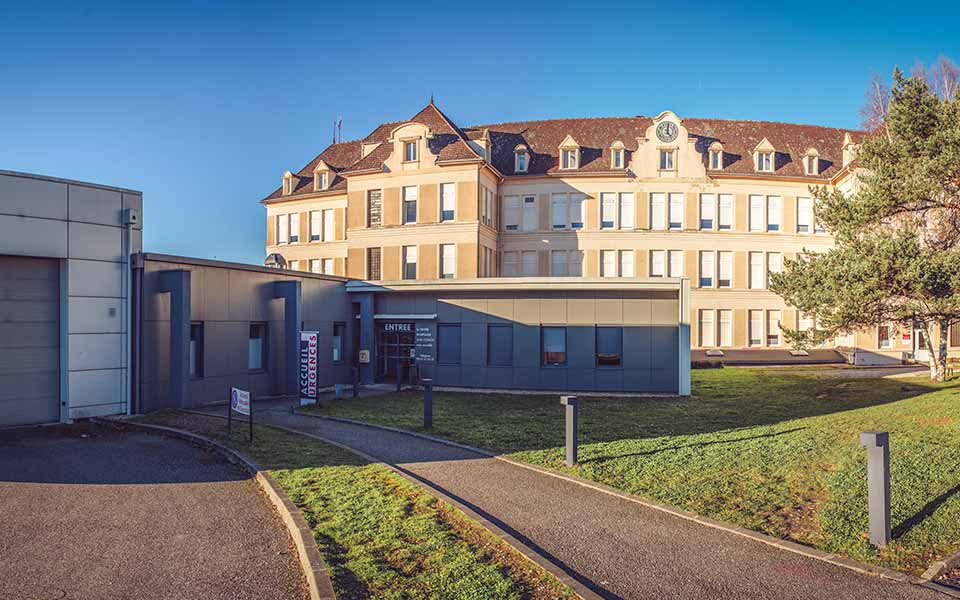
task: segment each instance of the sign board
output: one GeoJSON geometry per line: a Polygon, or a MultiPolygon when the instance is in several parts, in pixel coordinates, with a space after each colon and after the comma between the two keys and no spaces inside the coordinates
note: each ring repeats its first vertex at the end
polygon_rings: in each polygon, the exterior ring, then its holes
{"type": "Polygon", "coordinates": [[[318,342],[319,334],[315,331],[302,331],[300,339],[300,358],[299,383],[300,405],[316,404],[318,397],[318,342]]]}
{"type": "Polygon", "coordinates": [[[411,322],[383,322],[381,325],[381,331],[385,333],[414,333],[414,324],[411,322]]]}
{"type": "Polygon", "coordinates": [[[420,362],[434,362],[435,359],[434,354],[435,343],[433,326],[427,324],[416,326],[415,344],[416,354],[416,359],[420,362]]]}
{"type": "Polygon", "coordinates": [[[250,395],[248,391],[244,391],[237,388],[231,388],[231,410],[244,415],[250,415],[250,395]]]}
{"type": "Polygon", "coordinates": [[[359,351],[358,362],[362,364],[370,364],[370,351],[366,349],[359,351]]]}

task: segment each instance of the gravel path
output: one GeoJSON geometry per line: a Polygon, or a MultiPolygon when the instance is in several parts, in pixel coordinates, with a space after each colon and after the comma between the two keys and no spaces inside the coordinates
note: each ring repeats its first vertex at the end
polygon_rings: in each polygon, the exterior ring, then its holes
{"type": "Polygon", "coordinates": [[[107,426],[77,425],[0,432],[0,599],[205,599],[298,599],[307,597],[289,535],[256,483],[220,456],[175,439],[138,432],[122,432],[107,426]]]}
{"type": "MultiPolygon", "coordinates": [[[[708,599],[753,598],[774,599],[927,599],[944,597],[931,590],[860,574],[689,521],[566,481],[468,451],[399,433],[291,414],[288,406],[266,403],[256,412],[258,420],[321,436],[365,452],[397,466],[449,494],[501,526],[576,575],[579,580],[607,598],[708,599]]],[[[210,412],[223,415],[222,407],[210,412]]]]}

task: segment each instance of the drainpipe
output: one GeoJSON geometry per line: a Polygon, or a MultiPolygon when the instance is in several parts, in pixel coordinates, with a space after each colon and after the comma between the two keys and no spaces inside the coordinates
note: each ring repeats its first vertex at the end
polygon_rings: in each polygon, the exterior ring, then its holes
{"type": "Polygon", "coordinates": [[[142,291],[144,262],[142,253],[137,253],[133,258],[132,318],[132,338],[131,342],[132,358],[130,366],[130,387],[129,392],[132,406],[130,412],[138,415],[140,411],[140,382],[141,376],[142,302],[142,291]]]}

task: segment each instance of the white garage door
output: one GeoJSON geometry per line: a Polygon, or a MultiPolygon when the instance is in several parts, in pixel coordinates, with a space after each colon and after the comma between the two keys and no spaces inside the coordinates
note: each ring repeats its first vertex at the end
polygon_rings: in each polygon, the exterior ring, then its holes
{"type": "Polygon", "coordinates": [[[59,402],[59,262],[53,259],[0,256],[0,427],[56,422],[60,419],[59,402]]]}

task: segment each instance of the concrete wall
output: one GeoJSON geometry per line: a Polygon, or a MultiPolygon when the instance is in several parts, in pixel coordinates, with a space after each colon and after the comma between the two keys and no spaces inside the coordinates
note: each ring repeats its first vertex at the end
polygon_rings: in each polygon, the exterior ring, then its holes
{"type": "Polygon", "coordinates": [[[204,324],[203,376],[189,381],[184,405],[188,407],[226,401],[231,386],[246,389],[256,397],[286,394],[287,356],[284,326],[285,310],[284,300],[274,297],[274,281],[301,281],[302,330],[319,331],[319,386],[351,382],[349,346],[354,322],[351,304],[345,291],[342,279],[231,263],[146,254],[143,261],[142,372],[139,410],[145,412],[174,406],[174,401],[170,389],[170,308],[171,294],[160,290],[160,273],[171,270],[185,270],[190,272],[190,321],[204,324]],[[248,370],[248,348],[249,326],[253,322],[266,322],[268,326],[268,369],[253,373],[248,370]],[[347,325],[344,362],[333,365],[331,351],[333,322],[342,322],[347,325]]]}
{"type": "Polygon", "coordinates": [[[0,254],[55,258],[60,260],[61,288],[61,420],[124,412],[128,401],[127,368],[124,349],[128,338],[124,316],[127,312],[126,291],[127,257],[130,251],[138,252],[142,245],[142,220],[132,228],[129,251],[121,218],[123,209],[132,208],[142,211],[142,194],[136,191],[0,170],[0,254]]]}

